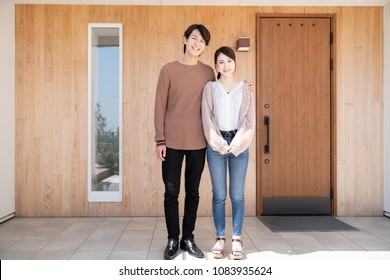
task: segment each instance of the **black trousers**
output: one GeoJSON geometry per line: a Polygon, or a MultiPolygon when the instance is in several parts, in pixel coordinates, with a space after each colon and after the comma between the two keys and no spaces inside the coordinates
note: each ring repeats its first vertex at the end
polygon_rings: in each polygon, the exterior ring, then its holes
{"type": "Polygon", "coordinates": [[[182,165],[185,157],[185,197],[184,214],[182,228],[182,239],[194,238],[193,231],[194,231],[199,201],[199,186],[201,177],[205,164],[205,156],[206,148],[199,150],[178,150],[167,148],[166,153],[165,161],[162,162],[162,170],[163,180],[165,185],[164,204],[165,217],[168,234],[168,238],[178,240],[180,235],[179,220],[179,204],[178,199],[180,191],[182,165]]]}

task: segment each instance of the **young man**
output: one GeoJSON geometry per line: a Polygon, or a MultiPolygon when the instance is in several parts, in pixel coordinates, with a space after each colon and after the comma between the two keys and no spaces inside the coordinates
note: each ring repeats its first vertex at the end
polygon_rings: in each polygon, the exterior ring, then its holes
{"type": "Polygon", "coordinates": [[[170,260],[176,257],[179,247],[195,257],[203,258],[204,254],[197,246],[194,241],[194,232],[199,200],[199,185],[205,162],[206,141],[203,131],[201,115],[201,103],[203,86],[209,81],[215,80],[214,72],[211,67],[199,61],[200,56],[208,45],[210,40],[210,34],[206,27],[200,24],[193,24],[185,31],[183,39],[184,47],[184,56],[180,59],[163,66],[160,72],[156,93],[154,121],[155,127],[156,157],[162,161],[162,175],[165,186],[164,203],[165,216],[168,235],[168,243],[164,252],[164,258],[170,260]],[[182,164],[185,157],[185,197],[184,214],[182,226],[182,236],[179,244],[179,234],[180,236],[178,202],[182,164]]]}

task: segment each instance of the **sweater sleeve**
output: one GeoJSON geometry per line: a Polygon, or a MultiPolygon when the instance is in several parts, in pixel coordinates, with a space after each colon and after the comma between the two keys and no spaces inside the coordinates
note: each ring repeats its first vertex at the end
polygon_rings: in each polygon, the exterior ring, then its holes
{"type": "Polygon", "coordinates": [[[236,157],[248,148],[252,140],[254,134],[256,117],[255,106],[254,94],[251,92],[245,92],[249,103],[246,111],[242,119],[239,124],[239,127],[237,133],[232,142],[230,146],[234,147],[232,152],[236,157]]]}
{"type": "Polygon", "coordinates": [[[228,151],[229,147],[228,143],[224,140],[219,131],[216,124],[214,114],[213,96],[214,92],[214,87],[213,82],[207,82],[203,90],[202,97],[202,120],[205,137],[209,145],[213,150],[225,155],[228,151]]]}
{"type": "Polygon", "coordinates": [[[155,137],[155,141],[157,145],[165,145],[165,136],[164,134],[165,118],[167,107],[168,100],[169,84],[169,78],[164,68],[164,66],[160,71],[156,92],[155,101],[154,115],[155,137]]]}

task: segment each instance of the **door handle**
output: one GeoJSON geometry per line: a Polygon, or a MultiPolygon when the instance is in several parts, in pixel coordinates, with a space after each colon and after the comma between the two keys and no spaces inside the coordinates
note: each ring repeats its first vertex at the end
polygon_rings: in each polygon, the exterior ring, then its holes
{"type": "Polygon", "coordinates": [[[264,145],[264,152],[265,154],[269,154],[270,152],[270,117],[268,116],[264,116],[264,123],[266,126],[266,131],[267,135],[266,139],[267,139],[266,145],[264,145]]]}

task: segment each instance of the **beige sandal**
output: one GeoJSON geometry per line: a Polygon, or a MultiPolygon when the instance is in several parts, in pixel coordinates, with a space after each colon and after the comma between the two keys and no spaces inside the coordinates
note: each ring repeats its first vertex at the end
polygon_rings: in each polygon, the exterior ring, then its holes
{"type": "Polygon", "coordinates": [[[232,256],[233,260],[241,260],[243,257],[243,249],[242,247],[243,243],[241,239],[232,239],[232,256]],[[235,246],[234,245],[233,247],[234,243],[236,243],[235,246]],[[239,245],[237,244],[238,242],[239,244],[239,245]]]}
{"type": "Polygon", "coordinates": [[[212,253],[214,258],[219,259],[223,257],[223,245],[221,249],[220,241],[224,241],[222,242],[225,243],[225,237],[217,237],[216,240],[216,242],[214,246],[211,250],[212,253]]]}

